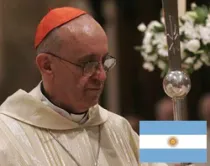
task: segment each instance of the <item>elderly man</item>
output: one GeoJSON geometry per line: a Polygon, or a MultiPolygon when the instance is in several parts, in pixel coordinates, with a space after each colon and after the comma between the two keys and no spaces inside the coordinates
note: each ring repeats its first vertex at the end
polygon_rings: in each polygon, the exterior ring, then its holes
{"type": "MultiPolygon", "coordinates": [[[[107,72],[116,65],[115,58],[109,55],[108,51],[107,38],[104,31],[100,26],[92,17],[82,10],[68,7],[64,7],[51,10],[41,21],[38,26],[35,38],[35,47],[37,51],[36,63],[41,74],[42,80],[37,87],[28,93],[23,90],[19,90],[8,98],[0,107],[0,165],[3,166],[135,166],[139,165],[138,142],[138,136],[132,129],[128,122],[123,118],[106,110],[97,104],[102,91],[107,72]]],[[[146,166],[158,166],[156,164],[146,164],[140,164],[146,166]]],[[[160,166],[166,164],[158,164],[160,166]]]]}

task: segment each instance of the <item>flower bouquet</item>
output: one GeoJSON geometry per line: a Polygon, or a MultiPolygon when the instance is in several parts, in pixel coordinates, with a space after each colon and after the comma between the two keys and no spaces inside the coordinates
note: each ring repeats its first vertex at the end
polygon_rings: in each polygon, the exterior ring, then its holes
{"type": "MultiPolygon", "coordinates": [[[[181,51],[182,67],[184,71],[190,74],[199,69],[204,65],[210,66],[210,8],[206,6],[199,7],[194,2],[191,6],[191,10],[186,12],[184,15],[179,18],[179,22],[180,30],[179,28],[180,39],[181,43],[180,44],[181,51]]],[[[143,64],[143,68],[151,72],[157,67],[161,70],[161,74],[162,78],[168,71],[168,50],[167,41],[165,33],[165,23],[162,15],[160,21],[152,21],[146,26],[143,22],[138,26],[138,30],[144,34],[143,40],[141,46],[136,46],[135,49],[140,52],[144,60],[143,64]]]]}

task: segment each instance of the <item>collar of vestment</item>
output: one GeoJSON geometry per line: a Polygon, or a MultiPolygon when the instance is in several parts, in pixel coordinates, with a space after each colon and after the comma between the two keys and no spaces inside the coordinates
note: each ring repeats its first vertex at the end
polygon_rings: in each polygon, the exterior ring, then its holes
{"type": "Polygon", "coordinates": [[[39,98],[42,102],[43,103],[48,106],[55,111],[65,117],[77,123],[85,123],[88,119],[88,113],[86,112],[82,114],[77,114],[69,113],[65,110],[57,106],[50,101],[46,95],[43,85],[43,84],[41,81],[38,86],[33,90],[31,92],[32,95],[39,96],[39,98]]]}
{"type": "Polygon", "coordinates": [[[50,107],[42,102],[40,96],[41,98],[40,93],[39,86],[35,88],[29,93],[21,89],[20,89],[12,95],[7,98],[0,108],[0,113],[20,121],[36,127],[55,130],[66,130],[79,128],[83,127],[94,126],[102,124],[108,119],[108,112],[99,105],[98,104],[92,107],[88,110],[88,120],[84,123],[80,124],[75,122],[70,119],[69,119],[55,111],[50,107]]]}

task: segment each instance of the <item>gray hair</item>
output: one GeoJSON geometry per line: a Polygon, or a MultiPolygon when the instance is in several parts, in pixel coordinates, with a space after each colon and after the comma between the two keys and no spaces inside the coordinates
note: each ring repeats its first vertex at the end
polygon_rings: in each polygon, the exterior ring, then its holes
{"type": "Polygon", "coordinates": [[[49,33],[39,45],[36,50],[37,55],[39,55],[41,53],[49,52],[57,55],[57,54],[61,53],[60,52],[62,41],[61,37],[59,35],[59,28],[57,28],[55,29],[49,33]]]}

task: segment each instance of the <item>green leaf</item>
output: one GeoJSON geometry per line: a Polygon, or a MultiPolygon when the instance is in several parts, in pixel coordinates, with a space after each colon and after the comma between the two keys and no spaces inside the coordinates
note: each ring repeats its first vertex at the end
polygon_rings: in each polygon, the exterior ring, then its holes
{"type": "Polygon", "coordinates": [[[157,26],[159,27],[155,26],[153,29],[153,31],[157,33],[162,32],[166,31],[165,30],[164,26],[157,26]]]}
{"type": "Polygon", "coordinates": [[[197,13],[197,17],[195,21],[195,23],[201,24],[205,24],[205,22],[208,17],[209,10],[207,6],[203,5],[204,6],[195,8],[195,12],[197,13]]]}
{"type": "Polygon", "coordinates": [[[199,50],[195,53],[197,54],[201,54],[205,53],[204,50],[199,50]]]}

